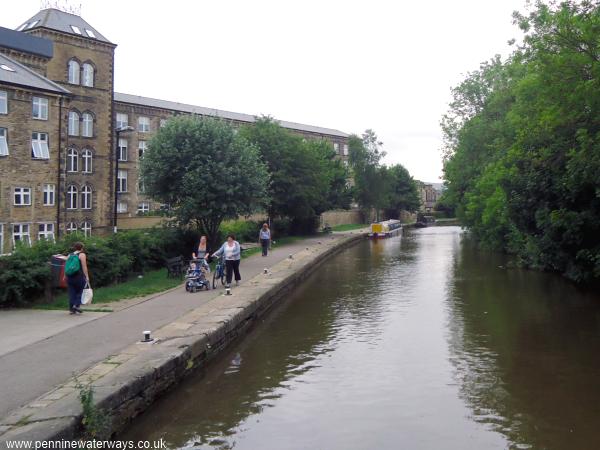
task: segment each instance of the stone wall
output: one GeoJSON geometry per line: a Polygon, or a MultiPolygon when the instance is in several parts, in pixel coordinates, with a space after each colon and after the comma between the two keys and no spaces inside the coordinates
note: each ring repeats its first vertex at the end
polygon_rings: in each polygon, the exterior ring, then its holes
{"type": "Polygon", "coordinates": [[[320,221],[322,228],[326,224],[332,227],[334,226],[346,224],[358,224],[363,223],[362,215],[359,210],[355,209],[351,210],[333,210],[324,212],[321,216],[320,221]]]}

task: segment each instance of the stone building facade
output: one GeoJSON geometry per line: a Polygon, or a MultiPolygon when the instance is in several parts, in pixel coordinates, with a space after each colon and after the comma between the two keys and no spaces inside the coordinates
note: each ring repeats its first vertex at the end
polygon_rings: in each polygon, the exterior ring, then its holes
{"type": "MultiPolygon", "coordinates": [[[[51,8],[41,11],[15,30],[0,28],[0,254],[10,252],[17,241],[31,242],[41,238],[54,238],[63,233],[80,232],[86,235],[111,232],[118,219],[130,218],[156,210],[161,206],[144,196],[139,177],[139,162],[149,141],[164,122],[174,115],[187,114],[222,118],[235,125],[253,123],[255,116],[114,92],[114,44],[79,16],[51,8]],[[116,130],[124,126],[132,126],[135,130],[117,135],[116,130]]],[[[339,157],[345,160],[348,154],[348,135],[336,130],[289,122],[279,122],[282,126],[311,139],[325,139],[331,143],[339,157]]]]}

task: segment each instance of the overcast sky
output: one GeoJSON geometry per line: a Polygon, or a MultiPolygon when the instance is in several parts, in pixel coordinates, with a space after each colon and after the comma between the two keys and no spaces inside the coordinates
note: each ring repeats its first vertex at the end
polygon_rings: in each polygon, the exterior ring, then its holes
{"type": "MultiPolygon", "coordinates": [[[[223,0],[219,1],[191,0],[72,0],[71,4],[81,6],[81,16],[116,45],[115,89],[121,92],[252,114],[268,114],[278,119],[328,127],[359,134],[369,127],[375,130],[388,153],[385,163],[402,163],[417,180],[436,182],[441,178],[441,136],[439,121],[450,99],[450,88],[460,82],[464,75],[495,54],[507,55],[511,50],[506,41],[521,36],[511,20],[511,11],[524,9],[524,0],[431,0],[427,1],[337,0],[223,0]]],[[[41,0],[3,0],[11,5],[1,11],[0,26],[15,28],[37,12],[45,2],[41,0]]]]}

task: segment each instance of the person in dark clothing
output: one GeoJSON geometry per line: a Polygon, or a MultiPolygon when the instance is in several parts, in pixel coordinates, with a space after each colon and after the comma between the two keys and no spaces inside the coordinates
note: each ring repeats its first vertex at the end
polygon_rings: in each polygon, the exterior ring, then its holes
{"type": "Polygon", "coordinates": [[[262,256],[267,256],[271,240],[271,232],[267,223],[264,223],[260,231],[259,232],[259,243],[261,244],[262,248],[262,256]]]}
{"type": "Polygon", "coordinates": [[[71,314],[82,313],[82,310],[80,309],[83,290],[89,283],[89,274],[87,264],[87,257],[82,242],[78,242],[73,245],[73,254],[78,257],[80,264],[80,269],[74,274],[70,275],[66,275],[69,301],[69,309],[71,314]]]}

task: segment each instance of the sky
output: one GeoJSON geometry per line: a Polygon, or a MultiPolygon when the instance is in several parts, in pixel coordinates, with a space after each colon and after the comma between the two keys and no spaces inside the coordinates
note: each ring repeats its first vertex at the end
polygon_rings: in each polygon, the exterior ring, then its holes
{"type": "Polygon", "coordinates": [[[83,18],[117,46],[115,54],[115,91],[256,115],[269,115],[277,119],[321,126],[359,135],[369,128],[376,132],[387,154],[383,163],[404,165],[415,179],[440,183],[442,175],[440,119],[447,110],[452,88],[481,63],[497,54],[507,56],[512,50],[507,41],[522,36],[510,17],[514,10],[524,11],[526,0],[395,0],[301,0],[169,0],[3,0],[11,5],[1,11],[0,26],[14,29],[51,2],[79,7],[83,18]]]}

